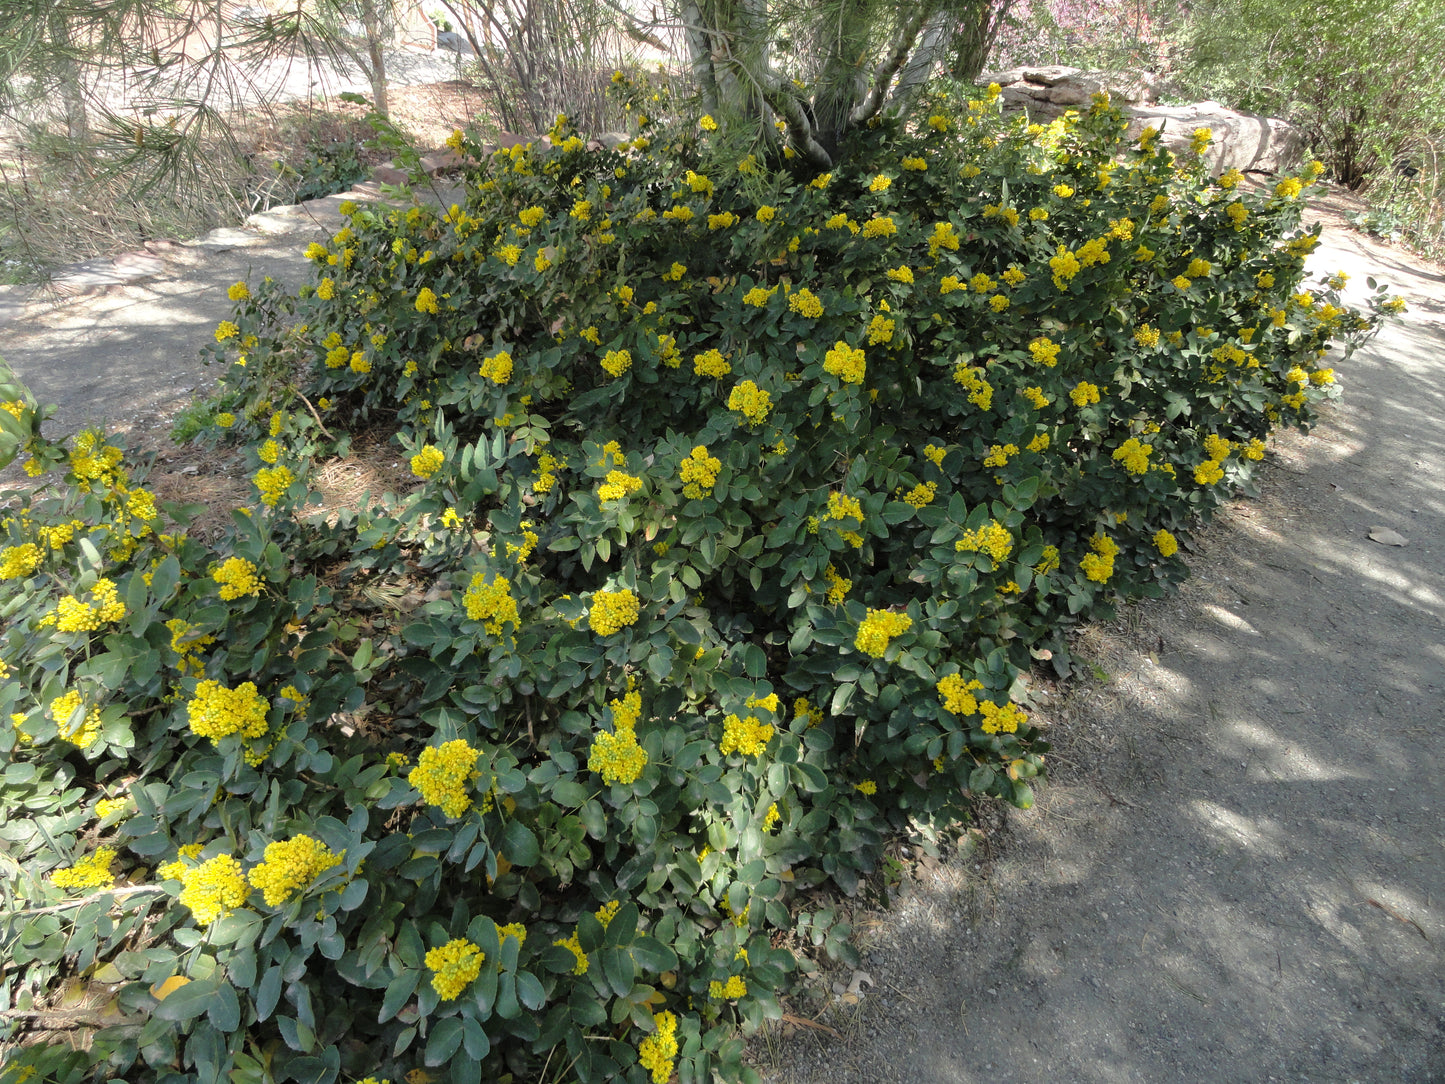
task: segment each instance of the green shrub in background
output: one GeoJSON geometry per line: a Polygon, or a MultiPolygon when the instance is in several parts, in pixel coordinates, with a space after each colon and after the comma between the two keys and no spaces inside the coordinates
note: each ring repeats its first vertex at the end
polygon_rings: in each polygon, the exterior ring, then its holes
{"type": "Polygon", "coordinates": [[[450,210],[353,208],[297,298],[268,283],[235,286],[236,314],[217,328],[215,354],[229,366],[217,408],[218,435],[242,441],[258,494],[213,546],[186,535],[187,508],[156,504],[118,446],[97,432],[48,443],[18,391],[0,421],[40,485],[3,525],[3,732],[6,819],[5,1006],[48,1006],[69,976],[110,992],[86,1051],[36,1044],[9,1060],[53,1079],[396,1080],[414,1068],[459,1081],[748,1079],[740,1036],[771,1015],[798,964],[788,932],[846,956],[846,933],[801,909],[825,882],[852,893],[892,833],[937,839],[985,795],[1027,807],[1047,746],[1029,720],[1023,670],[1046,649],[1064,666],[1067,626],[1180,579],[1178,538],[1244,486],[1273,426],[1308,426],[1336,386],[1324,355],[1333,340],[1353,350],[1378,322],[1339,305],[1334,283],[1304,290],[1299,178],[1256,200],[1145,140],[1130,147],[1108,102],[1047,127],[1002,124],[991,99],[938,95],[908,117],[861,132],[844,168],[816,176],[732,147],[708,118],[669,121],[666,94],[617,76],[637,132],[623,147],[592,151],[560,120],[549,141],[482,158],[450,210]],[[322,508],[308,471],[363,425],[390,430],[421,485],[338,513],[322,508]]]}

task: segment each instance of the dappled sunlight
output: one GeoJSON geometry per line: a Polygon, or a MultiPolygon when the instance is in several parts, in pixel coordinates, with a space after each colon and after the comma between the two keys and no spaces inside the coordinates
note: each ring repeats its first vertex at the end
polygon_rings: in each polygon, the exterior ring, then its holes
{"type": "Polygon", "coordinates": [[[1283,858],[1288,852],[1281,826],[1269,823],[1267,818],[1252,818],[1236,813],[1213,801],[1197,799],[1188,804],[1198,819],[1205,837],[1221,849],[1243,848],[1274,858],[1283,858]]]}
{"type": "Polygon", "coordinates": [[[1256,637],[1261,636],[1261,633],[1242,617],[1222,607],[1210,604],[1204,607],[1205,612],[1209,614],[1216,622],[1233,631],[1243,632],[1256,637]]]}

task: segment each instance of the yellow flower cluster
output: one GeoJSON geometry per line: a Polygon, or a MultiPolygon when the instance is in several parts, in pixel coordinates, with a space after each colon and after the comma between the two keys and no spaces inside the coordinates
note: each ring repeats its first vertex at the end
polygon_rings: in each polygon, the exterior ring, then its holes
{"type": "Polygon", "coordinates": [[[1040,336],[1029,342],[1028,348],[1034,362],[1039,363],[1051,368],[1057,365],[1060,345],[1046,337],[1040,336]]]}
{"type": "Polygon", "coordinates": [[[513,369],[513,360],[511,354],[504,350],[484,359],[479,370],[479,376],[490,380],[497,385],[503,385],[510,379],[513,369]]]}
{"type": "Polygon", "coordinates": [[[1001,706],[986,700],[979,703],[979,711],[983,717],[981,728],[986,734],[1007,733],[1015,733],[1019,726],[1027,722],[1027,713],[1011,702],[1001,706]]]}
{"type": "Polygon", "coordinates": [[[869,608],[866,616],[859,626],[855,639],[855,647],[866,654],[881,658],[885,653],[892,638],[899,636],[911,629],[912,621],[907,613],[869,608]]]}
{"type": "Polygon", "coordinates": [[[711,230],[726,229],[734,225],[740,220],[738,216],[731,212],[726,212],[719,214],[710,214],[707,221],[708,229],[711,230]]]}
{"type": "Polygon", "coordinates": [[[723,1000],[736,1000],[747,995],[747,986],[741,976],[733,975],[725,983],[715,980],[710,983],[709,996],[714,999],[723,1000]]]}
{"type": "Polygon", "coordinates": [[[84,857],[68,868],[56,870],[51,875],[52,882],[58,887],[72,891],[80,891],[97,888],[110,888],[114,883],[114,876],[109,869],[117,854],[114,848],[100,845],[93,853],[84,857]]]}
{"type": "Polygon", "coordinates": [[[343,862],[344,852],[337,854],[332,852],[327,845],[307,835],[299,835],[288,841],[275,841],[268,844],[264,852],[263,861],[250,871],[249,880],[254,887],[261,890],[266,904],[275,907],[285,902],[293,892],[303,889],[323,873],[343,862]]]}
{"type": "Polygon", "coordinates": [[[624,350],[609,350],[604,356],[600,363],[602,368],[610,375],[614,377],[619,377],[629,369],[632,361],[630,351],[624,350]]]}
{"type": "Polygon", "coordinates": [[[969,391],[968,400],[983,410],[991,409],[993,388],[983,377],[984,369],[961,362],[955,365],[953,372],[953,381],[969,391]]]}
{"type": "Polygon", "coordinates": [[[253,478],[263,504],[274,507],[287,492],[294,480],[294,476],[288,467],[282,465],[273,467],[265,467],[258,469],[253,478]]]}
{"type": "Polygon", "coordinates": [[[946,676],[937,683],[936,688],[941,697],[941,703],[945,710],[957,715],[972,715],[978,712],[978,702],[974,693],[983,690],[982,682],[976,679],[965,680],[962,674],[955,673],[946,676]]]}
{"type": "Polygon", "coordinates": [[[427,443],[415,454],[410,459],[410,467],[413,474],[421,479],[429,479],[442,467],[445,461],[445,454],[437,447],[427,443]]]}
{"type": "Polygon", "coordinates": [[[1277,196],[1286,199],[1296,199],[1302,191],[1302,182],[1297,178],[1285,178],[1275,185],[1274,191],[1277,196]]]}
{"type": "Polygon", "coordinates": [[[761,723],[757,717],[752,715],[741,717],[734,713],[729,713],[724,720],[724,733],[719,745],[720,752],[726,755],[736,751],[745,756],[756,756],[761,754],[774,733],[774,727],[770,724],[761,723]]]}
{"type": "Polygon", "coordinates": [[[192,732],[215,743],[232,734],[239,734],[246,739],[260,738],[267,733],[267,702],[257,691],[255,683],[248,681],[231,690],[214,679],[207,679],[197,684],[195,696],[187,704],[189,727],[192,732]]]}
{"type": "Polygon", "coordinates": [[[1039,575],[1045,575],[1059,568],[1061,563],[1061,555],[1057,546],[1047,544],[1042,551],[1040,563],[1034,568],[1039,575]]]}
{"type": "Polygon", "coordinates": [[[589,960],[587,955],[581,948],[578,935],[575,931],[569,938],[554,940],[553,945],[566,948],[573,953],[575,961],[572,971],[575,976],[580,976],[586,973],[589,967],[589,960]]]}
{"type": "Polygon", "coordinates": [[[621,500],[640,489],[642,484],[641,478],[618,470],[610,470],[605,479],[598,487],[597,494],[600,501],[621,500]]]}
{"type": "Polygon", "coordinates": [[[751,380],[743,380],[731,390],[728,401],[728,408],[743,415],[751,425],[757,425],[762,423],[771,409],[772,403],[770,392],[759,387],[751,380]]]}
{"type": "Polygon", "coordinates": [[[920,483],[903,496],[904,502],[915,508],[921,508],[931,503],[937,496],[937,482],[930,481],[925,483],[920,483]]]}
{"type": "Polygon", "coordinates": [[[648,761],[648,756],[636,740],[635,727],[641,713],[641,694],[633,688],[633,681],[629,677],[629,690],[623,697],[611,700],[613,732],[599,732],[595,737],[589,753],[588,769],[602,776],[604,783],[629,785],[637,780],[648,761]]]}
{"type": "Polygon", "coordinates": [[[842,576],[831,562],[824,568],[824,577],[828,585],[826,600],[829,604],[836,604],[842,602],[853,586],[853,581],[842,576]]]}
{"type": "Polygon", "coordinates": [[[653,1084],[666,1084],[672,1077],[674,1064],[679,1048],[677,1038],[677,1018],[673,1013],[665,1011],[652,1016],[654,1031],[640,1042],[638,1048],[639,1064],[651,1074],[653,1084]]]}
{"type": "Polygon", "coordinates": [[[897,233],[897,226],[891,216],[880,216],[868,220],[862,227],[862,235],[866,238],[888,237],[893,236],[897,233]]]}
{"type": "Polygon", "coordinates": [[[1007,465],[1011,456],[1017,455],[1019,450],[1017,445],[1010,443],[1004,445],[996,444],[991,445],[989,454],[983,461],[985,467],[1001,467],[1007,465]]]}
{"type": "Polygon", "coordinates": [[[1094,582],[1105,583],[1111,578],[1114,570],[1114,559],[1119,552],[1119,546],[1110,538],[1099,531],[1090,539],[1091,552],[1085,555],[1080,562],[1080,568],[1085,572],[1086,578],[1094,582]]]}
{"type": "MultiPolygon", "coordinates": [[[[864,378],[866,366],[865,354],[863,348],[851,348],[847,342],[840,340],[825,354],[824,369],[827,373],[838,377],[845,384],[861,384],[864,378]]],[[[890,338],[892,324],[890,320],[890,338]]]]}
{"type": "Polygon", "coordinates": [[[824,308],[819,298],[808,289],[804,287],[791,294],[789,298],[789,310],[805,317],[817,319],[824,315],[824,308]]]}
{"type": "Polygon", "coordinates": [[[533,491],[538,494],[546,494],[554,488],[556,481],[556,472],[566,466],[565,460],[544,452],[539,456],[538,469],[538,475],[533,484],[533,491]]]}
{"type": "Polygon", "coordinates": [[[99,710],[93,707],[86,711],[81,693],[71,690],[50,701],[49,713],[63,739],[80,748],[85,749],[100,737],[101,721],[99,710]],[[72,722],[78,711],[84,713],[72,722]]]}
{"type": "Polygon", "coordinates": [[[920,157],[913,156],[905,157],[901,160],[901,166],[904,170],[922,172],[927,170],[928,166],[926,160],[920,157]]]}
{"type": "Polygon", "coordinates": [[[1112,458],[1123,465],[1131,474],[1141,475],[1147,472],[1150,466],[1148,457],[1153,451],[1152,445],[1142,444],[1137,438],[1131,437],[1122,444],[1112,454],[1112,458]]]}
{"type": "Polygon", "coordinates": [[[896,325],[894,320],[886,317],[881,314],[876,314],[872,317],[868,330],[868,345],[888,344],[892,341],[896,325]]]}
{"type": "Polygon", "coordinates": [[[886,277],[891,280],[911,285],[914,281],[914,277],[912,269],[905,264],[895,269],[888,269],[886,273],[886,277]]]}
{"type": "Polygon", "coordinates": [[[745,304],[760,308],[765,307],[770,299],[776,291],[777,286],[770,289],[760,286],[755,286],[744,295],[743,300],[745,304]]]}
{"type": "Polygon", "coordinates": [[[42,623],[51,623],[59,632],[95,631],[105,624],[121,620],[126,614],[126,607],[119,597],[118,590],[113,581],[101,577],[91,589],[91,599],[88,603],[72,595],[63,596],[57,603],[56,608],[42,623]]]}
{"type": "Polygon", "coordinates": [[[132,799],[128,797],[118,797],[116,798],[105,798],[97,801],[94,808],[96,816],[102,819],[123,811],[132,806],[132,799]]]}
{"type": "Polygon", "coordinates": [[[985,553],[991,557],[996,564],[1001,564],[1011,553],[1013,546],[1013,537],[1006,527],[995,520],[990,520],[975,530],[965,530],[955,545],[956,552],[976,552],[985,553]]]}
{"type": "Polygon", "coordinates": [[[1221,462],[1230,455],[1234,448],[1233,442],[1216,434],[1209,434],[1205,438],[1203,443],[1208,457],[1221,462]]]}
{"type": "Polygon", "coordinates": [[[408,775],[408,783],[420,792],[424,803],[441,809],[447,817],[458,818],[472,806],[472,800],[468,792],[470,785],[481,773],[475,766],[481,750],[472,748],[465,740],[458,739],[424,749],[419,756],[417,765],[408,775]]]}
{"type": "Polygon", "coordinates": [[[680,468],[680,476],[684,484],[683,495],[691,500],[703,497],[714,485],[722,464],[718,458],[709,455],[707,447],[703,445],[693,447],[690,455],[682,460],[680,468]]]}
{"type": "Polygon", "coordinates": [[[488,633],[495,636],[502,636],[506,625],[519,626],[520,621],[517,602],[510,592],[510,583],[505,577],[497,576],[488,584],[485,572],[473,573],[468,589],[463,595],[463,604],[469,619],[484,622],[488,633]]]}
{"type": "Polygon", "coordinates": [[[42,550],[35,543],[26,543],[19,546],[7,547],[0,553],[0,579],[12,579],[26,577],[36,571],[42,559],[42,550]]]}
{"type": "Polygon", "coordinates": [[[1070,392],[1069,396],[1076,406],[1082,407],[1099,402],[1099,387],[1086,381],[1078,383],[1070,392]]]}
{"type": "Polygon", "coordinates": [[[432,972],[431,983],[439,998],[446,1000],[456,999],[479,974],[485,955],[477,945],[466,939],[453,939],[443,946],[429,950],[425,957],[425,964],[432,972]]]}
{"type": "Polygon", "coordinates": [[[637,596],[629,588],[618,591],[598,591],[594,593],[589,612],[589,623],[593,632],[600,636],[610,635],[635,622],[640,612],[637,596]]]}
{"type": "Polygon", "coordinates": [[[229,601],[245,596],[259,594],[261,585],[255,565],[247,559],[233,556],[227,559],[218,567],[212,571],[212,578],[220,587],[219,596],[222,601],[229,601]]]}
{"type": "Polygon", "coordinates": [[[238,326],[234,323],[228,320],[222,320],[217,326],[214,332],[214,337],[217,342],[223,342],[236,336],[239,332],[238,326]]]}
{"type": "Polygon", "coordinates": [[[714,348],[695,355],[693,359],[695,374],[715,378],[719,378],[731,372],[731,367],[720,351],[714,348]]]}
{"type": "Polygon", "coordinates": [[[1169,530],[1161,529],[1153,535],[1153,541],[1160,554],[1166,557],[1174,555],[1178,549],[1178,544],[1176,539],[1169,530]]]}
{"type": "Polygon", "coordinates": [[[1220,461],[1208,459],[1195,468],[1194,476],[1196,483],[1200,485],[1209,485],[1219,482],[1223,477],[1223,471],[1220,461]]]}
{"type": "MultiPolygon", "coordinates": [[[[183,887],[178,899],[180,903],[190,909],[195,920],[199,925],[206,926],[235,908],[243,906],[249,892],[249,886],[240,864],[232,855],[221,854],[188,869],[180,862],[162,868],[162,876],[181,880],[183,887]]],[[[198,846],[190,857],[194,857],[200,852],[198,846]]]]}
{"type": "Polygon", "coordinates": [[[423,287],[419,292],[414,304],[416,311],[423,313],[438,314],[438,297],[429,287],[423,287]]]}
{"type": "Polygon", "coordinates": [[[1146,324],[1139,327],[1135,332],[1134,338],[1139,345],[1146,348],[1152,348],[1157,347],[1160,339],[1160,331],[1146,324]]]}

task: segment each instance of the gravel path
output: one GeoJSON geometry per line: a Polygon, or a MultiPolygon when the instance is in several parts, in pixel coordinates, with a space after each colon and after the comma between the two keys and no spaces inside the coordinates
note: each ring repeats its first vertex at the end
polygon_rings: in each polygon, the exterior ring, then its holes
{"type": "Polygon", "coordinates": [[[1275,443],[1260,501],[1239,501],[1205,533],[1192,578],[1178,597],[1131,609],[1112,627],[1085,635],[1109,681],[1065,696],[1057,711],[1055,778],[1032,813],[1011,813],[999,860],[987,872],[965,860],[923,873],[869,941],[862,966],[875,983],[857,1006],[837,1005],[820,1019],[848,1036],[841,1044],[809,1028],[766,1046],[764,1078],[777,1084],[1080,1082],[1445,1082],[1445,776],[1445,275],[1342,230],[1328,230],[1312,268],[1374,275],[1408,298],[1412,310],[1346,367],[1344,405],[1308,438],[1293,433],[1275,443]],[[1397,531],[1409,544],[1387,547],[1367,538],[1377,525],[1397,531]]]}
{"type": "MultiPolygon", "coordinates": [[[[838,1005],[823,1018],[844,1040],[808,1028],[754,1044],[766,1078],[778,1084],[1093,1082],[1389,1081],[1411,1084],[1445,1080],[1445,846],[1442,842],[1445,651],[1445,275],[1350,234],[1329,230],[1314,267],[1388,280],[1413,308],[1347,368],[1345,404],[1313,435],[1276,442],[1259,501],[1236,503],[1202,538],[1193,578],[1178,597],[1139,608],[1082,641],[1111,678],[1044,710],[1056,718],[1054,778],[1034,812],[1011,815],[1000,856],[985,873],[966,860],[920,873],[904,900],[869,936],[863,965],[873,982],[856,1005],[838,1005]],[[1390,548],[1367,538],[1377,525],[1396,530],[1409,544],[1390,548]]],[[[0,350],[43,400],[61,403],[60,429],[103,418],[124,424],[150,415],[208,382],[195,353],[230,309],[225,287],[258,272],[299,284],[304,244],[338,227],[334,198],[254,219],[249,228],[154,254],[151,271],[97,266],[62,288],[95,291],[53,304],[0,300],[0,350]]]]}

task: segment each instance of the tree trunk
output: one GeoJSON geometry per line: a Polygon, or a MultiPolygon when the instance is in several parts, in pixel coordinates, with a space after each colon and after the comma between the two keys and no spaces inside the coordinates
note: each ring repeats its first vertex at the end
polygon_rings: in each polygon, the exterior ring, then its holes
{"type": "Polygon", "coordinates": [[[367,43],[368,62],[366,72],[371,84],[375,110],[383,116],[389,115],[385,62],[383,47],[385,40],[385,24],[382,13],[375,0],[360,0],[360,16],[367,43]]]}
{"type": "Polygon", "coordinates": [[[81,82],[80,69],[73,52],[73,39],[65,14],[55,11],[50,16],[52,43],[55,50],[54,75],[57,80],[60,100],[64,110],[68,139],[78,144],[88,143],[90,134],[84,92],[81,82]]]}

